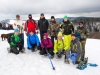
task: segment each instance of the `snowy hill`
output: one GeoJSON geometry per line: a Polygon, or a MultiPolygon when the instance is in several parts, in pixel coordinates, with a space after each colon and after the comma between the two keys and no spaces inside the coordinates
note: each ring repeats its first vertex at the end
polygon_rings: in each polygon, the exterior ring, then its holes
{"type": "MultiPolygon", "coordinates": [[[[21,52],[19,55],[11,54],[13,53],[8,53],[6,49],[8,49],[6,48],[10,46],[9,45],[5,39],[5,41],[1,41],[1,37],[0,40],[0,46],[1,44],[0,49],[0,75],[100,75],[100,68],[99,66],[97,67],[92,67],[88,66],[85,70],[80,70],[76,69],[76,66],[78,65],[69,64],[65,64],[63,59],[65,58],[59,59],[55,59],[57,58],[52,59],[54,65],[56,69],[55,71],[53,70],[52,69],[51,65],[48,58],[43,56],[41,56],[37,53],[40,51],[35,52],[31,52],[31,51],[26,49],[26,53],[22,54],[21,52]]],[[[92,39],[87,39],[86,46],[86,56],[89,57],[89,63],[96,63],[96,64],[100,65],[100,59],[99,61],[100,55],[99,56],[100,52],[100,40],[92,39]]],[[[9,33],[14,31],[5,31],[1,30],[0,32],[0,36],[3,33],[9,33]]],[[[27,47],[26,36],[25,37],[25,47],[27,47]]]]}

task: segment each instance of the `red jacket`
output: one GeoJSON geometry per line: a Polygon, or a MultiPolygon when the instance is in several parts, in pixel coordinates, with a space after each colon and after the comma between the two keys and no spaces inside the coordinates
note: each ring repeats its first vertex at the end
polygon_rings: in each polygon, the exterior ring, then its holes
{"type": "Polygon", "coordinates": [[[25,30],[28,34],[31,30],[35,32],[33,33],[36,33],[36,31],[38,28],[37,29],[37,24],[35,20],[31,19],[30,21],[30,19],[26,21],[25,26],[25,30]]]}

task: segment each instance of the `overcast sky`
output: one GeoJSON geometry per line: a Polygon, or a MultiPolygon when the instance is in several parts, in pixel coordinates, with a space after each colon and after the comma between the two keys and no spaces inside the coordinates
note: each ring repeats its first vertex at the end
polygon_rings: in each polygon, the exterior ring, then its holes
{"type": "Polygon", "coordinates": [[[67,15],[71,17],[83,16],[90,17],[100,17],[100,0],[4,0],[0,1],[0,20],[7,19],[14,19],[16,14],[20,14],[21,15],[21,19],[27,19],[28,15],[28,14],[32,14],[34,19],[39,19],[40,15],[40,13],[44,13],[46,18],[50,18],[53,14],[56,18],[60,17],[58,18],[63,18],[64,15],[67,15]]]}

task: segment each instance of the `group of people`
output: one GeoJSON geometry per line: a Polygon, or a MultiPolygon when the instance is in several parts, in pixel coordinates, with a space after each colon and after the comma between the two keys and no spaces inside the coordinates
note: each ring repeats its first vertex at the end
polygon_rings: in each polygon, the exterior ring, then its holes
{"type": "Polygon", "coordinates": [[[40,20],[38,20],[38,25],[34,19],[32,19],[32,15],[30,14],[28,15],[29,19],[27,20],[25,24],[20,20],[20,15],[16,15],[16,21],[13,25],[14,33],[9,39],[10,48],[10,52],[17,54],[19,54],[19,52],[21,52],[23,53],[25,49],[24,44],[24,30],[27,36],[27,48],[33,52],[36,51],[36,47],[38,51],[39,50],[40,50],[39,54],[42,55],[47,56],[47,54],[46,49],[50,55],[51,58],[54,58],[54,56],[60,59],[64,54],[65,58],[64,56],[64,62],[69,63],[69,59],[71,59],[73,64],[77,64],[81,61],[80,60],[84,61],[85,53],[85,46],[86,38],[87,38],[89,34],[87,30],[84,28],[83,23],[84,22],[80,22],[79,25],[79,26],[75,32],[73,23],[68,20],[68,16],[65,15],[63,20],[61,24],[57,23],[55,17],[53,16],[51,16],[50,24],[47,19],[46,20],[43,13],[41,13],[40,16],[40,20]],[[39,38],[37,35],[37,34],[40,30],[40,41],[39,38]]]}

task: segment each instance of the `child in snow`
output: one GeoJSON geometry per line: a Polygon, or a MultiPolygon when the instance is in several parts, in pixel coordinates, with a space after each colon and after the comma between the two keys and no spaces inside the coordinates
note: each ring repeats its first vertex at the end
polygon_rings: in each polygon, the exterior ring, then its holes
{"type": "Polygon", "coordinates": [[[81,58],[82,50],[82,46],[79,40],[74,33],[73,35],[72,33],[72,38],[70,50],[71,52],[72,53],[67,56],[72,60],[73,65],[74,64],[78,64],[80,62],[81,58]]]}
{"type": "Polygon", "coordinates": [[[33,53],[35,50],[36,45],[37,47],[38,48],[40,44],[38,36],[35,34],[33,34],[35,33],[31,30],[29,34],[28,33],[27,42],[28,49],[32,50],[33,53]]]}
{"type": "Polygon", "coordinates": [[[53,50],[53,46],[52,42],[50,38],[48,38],[48,34],[46,33],[43,34],[43,39],[41,40],[41,44],[42,50],[40,52],[41,56],[42,55],[48,54],[46,52],[47,49],[48,51],[51,56],[52,59],[54,56],[53,50]]]}
{"type": "Polygon", "coordinates": [[[20,38],[18,29],[16,29],[15,28],[14,33],[13,35],[9,37],[8,43],[10,44],[10,52],[14,53],[15,54],[19,54],[19,52],[23,52],[21,53],[25,52],[22,50],[23,46],[23,43],[21,42],[21,38],[20,38]]]}
{"type": "Polygon", "coordinates": [[[54,45],[54,52],[58,58],[61,58],[63,53],[64,43],[62,37],[62,33],[60,31],[58,34],[57,40],[55,40],[54,45]]]}

